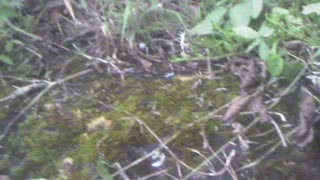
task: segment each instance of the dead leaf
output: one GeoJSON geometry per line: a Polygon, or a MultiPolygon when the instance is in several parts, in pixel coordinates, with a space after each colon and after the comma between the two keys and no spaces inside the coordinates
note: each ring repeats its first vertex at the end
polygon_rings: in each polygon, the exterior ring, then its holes
{"type": "Polygon", "coordinates": [[[252,58],[244,56],[237,56],[232,58],[231,65],[231,69],[232,73],[240,78],[241,84],[241,92],[243,93],[247,93],[259,86],[263,78],[262,77],[259,71],[263,71],[262,63],[259,63],[260,60],[257,58],[252,58]]]}
{"type": "Polygon", "coordinates": [[[231,70],[234,74],[240,78],[241,84],[240,83],[241,94],[240,92],[241,97],[229,107],[223,118],[223,121],[232,121],[235,116],[236,116],[244,109],[249,105],[251,111],[258,114],[260,118],[260,122],[264,123],[269,121],[270,118],[267,112],[267,107],[264,102],[263,95],[263,90],[258,90],[258,88],[262,82],[263,78],[262,74],[266,73],[263,65],[258,58],[252,58],[244,56],[237,56],[233,58],[231,64],[231,70]],[[255,91],[255,95],[247,95],[255,91]]]}
{"type": "Polygon", "coordinates": [[[150,61],[142,59],[140,59],[140,61],[143,67],[146,72],[151,72],[152,71],[152,67],[153,65],[150,61]]]}
{"type": "Polygon", "coordinates": [[[51,21],[58,25],[59,23],[59,21],[61,17],[61,12],[60,14],[59,9],[56,8],[52,10],[50,14],[51,18],[51,21]]]}
{"type": "Polygon", "coordinates": [[[315,100],[306,87],[301,87],[301,98],[302,100],[300,105],[299,120],[298,130],[296,135],[297,140],[297,144],[302,147],[304,146],[313,140],[313,123],[316,116],[316,105],[315,100]]]}
{"type": "Polygon", "coordinates": [[[246,69],[242,71],[240,76],[241,82],[241,91],[245,92],[249,92],[253,89],[257,87],[260,83],[261,81],[257,66],[256,61],[255,59],[251,59],[250,58],[249,63],[246,69]]]}
{"type": "Polygon", "coordinates": [[[255,113],[259,114],[260,121],[261,123],[265,123],[270,121],[270,118],[267,112],[268,109],[265,103],[264,104],[263,94],[261,93],[257,95],[250,104],[250,110],[254,112],[255,113]]]}
{"type": "Polygon", "coordinates": [[[241,96],[240,96],[238,100],[237,100],[229,107],[224,116],[222,120],[225,122],[229,123],[233,121],[236,116],[244,109],[245,109],[250,101],[251,101],[253,97],[248,95],[243,95],[241,96]]]}

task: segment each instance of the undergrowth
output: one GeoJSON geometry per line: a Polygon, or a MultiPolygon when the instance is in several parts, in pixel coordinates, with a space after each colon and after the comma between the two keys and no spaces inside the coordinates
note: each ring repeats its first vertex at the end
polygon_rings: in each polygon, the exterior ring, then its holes
{"type": "MultiPolygon", "coordinates": [[[[160,146],[171,156],[167,172],[179,171],[179,179],[200,178],[202,171],[211,170],[208,176],[217,176],[227,172],[234,180],[241,171],[248,177],[255,176],[249,169],[256,166],[276,149],[290,141],[293,132],[287,128],[297,124],[299,114],[287,112],[293,109],[297,112],[301,99],[297,98],[294,107],[276,103],[290,96],[297,97],[297,87],[307,86],[318,104],[320,84],[319,76],[320,34],[320,5],[317,0],[300,1],[270,0],[171,1],[147,0],[140,1],[118,0],[73,1],[69,0],[57,1],[3,0],[0,4],[0,85],[1,123],[8,132],[1,135],[1,143],[0,172],[16,179],[35,178],[39,177],[63,179],[124,178],[128,175],[137,178],[143,176],[134,173],[145,169],[133,167],[137,159],[147,157],[151,150],[145,151],[141,147],[160,146]],[[242,76],[233,72],[230,63],[244,57],[248,64],[249,59],[256,58],[261,65],[257,70],[264,72],[265,94],[268,100],[269,114],[283,121],[288,117],[295,119],[282,126],[272,125],[256,125],[255,112],[239,112],[238,123],[233,124],[233,133],[218,120],[222,118],[221,111],[230,106],[243,89],[238,81],[242,76]],[[39,87],[21,93],[13,90],[17,87],[24,87],[41,82],[49,82],[48,89],[38,96],[39,87]],[[245,155],[240,153],[252,145],[256,154],[245,155]],[[246,139],[246,132],[257,143],[246,139]],[[237,173],[230,164],[231,160],[237,167],[237,173]],[[213,167],[217,164],[222,173],[213,167]],[[89,77],[82,79],[83,73],[89,77]],[[235,158],[234,152],[241,154],[235,158]],[[12,122],[12,116],[18,117],[12,122]],[[136,155],[133,159],[128,154],[136,155]]],[[[262,174],[275,164],[279,161],[273,159],[260,167],[262,174]]],[[[288,167],[287,172],[277,171],[281,178],[291,171],[288,167]]],[[[293,150],[291,156],[299,154],[293,150]]],[[[152,174],[152,168],[145,170],[152,174]]],[[[281,153],[287,154],[288,148],[281,153]]]]}

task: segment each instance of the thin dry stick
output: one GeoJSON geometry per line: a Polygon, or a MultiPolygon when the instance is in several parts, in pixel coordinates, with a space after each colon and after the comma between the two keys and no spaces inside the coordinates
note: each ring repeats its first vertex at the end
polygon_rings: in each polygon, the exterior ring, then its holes
{"type": "MultiPolygon", "coordinates": [[[[140,124],[144,126],[155,139],[159,142],[161,147],[166,149],[172,157],[174,157],[177,162],[178,162],[188,169],[193,171],[195,169],[193,168],[185,163],[185,162],[179,159],[163,141],[153,132],[151,128],[147,125],[140,119],[129,112],[121,110],[123,112],[131,116],[140,124]]],[[[201,172],[197,172],[204,175],[212,175],[212,173],[201,172]]],[[[182,133],[182,131],[177,132],[179,133],[175,133],[178,135],[182,133]]],[[[151,156],[155,150],[148,154],[151,156]]],[[[118,109],[112,108],[116,110],[118,109]]],[[[123,168],[124,170],[126,169],[124,168],[123,168]]],[[[119,172],[116,173],[119,174],[119,172]]],[[[147,158],[142,158],[145,159],[147,158]]]]}
{"type": "MultiPolygon", "coordinates": [[[[143,125],[149,132],[163,147],[164,148],[168,151],[171,156],[173,157],[180,163],[187,168],[191,170],[193,170],[193,168],[185,163],[185,162],[179,159],[171,150],[166,144],[164,144],[162,140],[155,134],[153,130],[140,119],[138,117],[134,116],[135,119],[138,123],[143,125]]],[[[200,172],[201,174],[210,175],[211,173],[200,172]]]]}
{"type": "MultiPolygon", "coordinates": [[[[203,136],[205,146],[207,146],[203,148],[206,148],[207,147],[212,154],[216,153],[215,152],[210,145],[208,141],[208,138],[207,138],[204,126],[207,121],[206,121],[202,124],[201,129],[202,129],[200,135],[201,133],[202,138],[203,136]]],[[[231,165],[227,167],[227,170],[231,176],[232,176],[233,180],[238,180],[237,176],[234,170],[231,165]]],[[[218,155],[217,158],[220,162],[221,163],[225,165],[225,167],[227,166],[224,163],[224,162],[218,155]]]]}
{"type": "MultiPolygon", "coordinates": [[[[251,163],[244,166],[238,169],[237,171],[241,171],[249,168],[254,166],[258,164],[274,151],[281,146],[282,142],[280,141],[279,141],[265,153],[257,159],[251,163]]],[[[296,133],[298,129],[299,128],[296,128],[292,130],[284,135],[285,138],[287,138],[296,133]]]]}
{"type": "MultiPolygon", "coordinates": [[[[155,151],[158,151],[162,149],[164,147],[161,145],[155,149],[147,154],[146,154],[142,157],[138,159],[126,166],[122,168],[121,167],[121,171],[125,171],[139,164],[143,161],[150,157],[154,154],[155,151]]],[[[170,138],[166,140],[163,144],[167,144],[174,140],[174,139],[180,135],[182,131],[179,131],[171,136],[170,138]]],[[[103,142],[105,140],[109,137],[107,136],[104,137],[98,141],[97,145],[98,151],[99,151],[100,146],[103,142]]],[[[108,108],[115,110],[119,110],[110,105],[108,105],[102,102],[98,102],[102,105],[108,108]]],[[[110,175],[113,177],[114,177],[121,174],[121,172],[120,171],[116,171],[116,172],[110,175]]],[[[84,97],[91,101],[93,101],[92,99],[88,99],[87,97],[84,97]]]]}
{"type": "Polygon", "coordinates": [[[40,100],[43,95],[44,95],[55,86],[59,84],[67,81],[89,73],[93,71],[93,69],[87,69],[71,75],[63,79],[55,81],[56,82],[48,82],[47,86],[24,108],[13,118],[5,128],[3,132],[0,137],[0,142],[3,141],[10,131],[12,127],[33,105],[40,100]]]}
{"type": "MultiPolygon", "coordinates": [[[[307,67],[306,64],[304,67],[297,76],[286,89],[282,92],[280,97],[274,100],[274,101],[269,107],[269,109],[273,107],[277,104],[278,104],[282,97],[288,93],[295,85],[300,79],[303,75],[304,74],[307,67]]],[[[186,180],[196,172],[200,170],[206,163],[204,162],[199,165],[199,166],[195,168],[195,170],[186,175],[182,180],[186,180]]],[[[243,130],[244,134],[246,132],[254,126],[260,119],[261,118],[257,117],[243,130]]],[[[217,152],[207,159],[211,160],[214,158],[228,146],[228,144],[224,144],[220,149],[216,151],[217,152]]],[[[235,141],[238,137],[239,136],[235,136],[229,141],[235,141]]]]}
{"type": "MultiPolygon", "coordinates": [[[[238,99],[236,98],[229,103],[228,103],[220,107],[214,111],[205,116],[199,119],[195,122],[189,124],[184,128],[171,137],[170,140],[165,143],[160,145],[156,150],[162,149],[163,145],[164,145],[173,140],[178,136],[181,134],[183,129],[187,129],[195,124],[209,119],[217,113],[224,109],[224,108],[229,107],[227,106],[238,99]]],[[[133,162],[127,166],[122,169],[126,170],[138,164],[149,157],[153,154],[153,150],[145,156],[133,162]]],[[[296,78],[287,88],[281,95],[281,97],[289,92],[289,91],[297,82],[301,77],[305,71],[305,67],[296,78]]],[[[227,146],[229,144],[226,144],[220,148],[217,152],[210,157],[209,158],[210,160],[216,157],[218,153],[222,152],[227,146]]],[[[192,172],[187,175],[182,179],[186,179],[201,168],[205,164],[200,164],[197,168],[193,169],[192,172]]],[[[255,125],[259,120],[259,118],[257,118],[243,130],[245,132],[255,125]]],[[[270,109],[280,101],[280,97],[279,99],[275,100],[273,104],[270,105],[270,109]]],[[[237,139],[238,138],[236,135],[235,137],[230,140],[233,141],[237,139]]],[[[115,172],[117,173],[112,174],[112,176],[115,176],[119,174],[119,172],[115,172]]],[[[251,95],[254,97],[255,93],[251,95]]],[[[204,174],[208,174],[210,173],[206,173],[204,174]]]]}
{"type": "MultiPolygon", "coordinates": [[[[147,154],[131,163],[128,165],[122,168],[123,171],[127,170],[139,164],[140,163],[153,155],[155,151],[158,151],[162,149],[163,147],[161,144],[160,146],[147,154]]],[[[166,144],[167,144],[174,140],[177,136],[181,134],[181,132],[177,132],[179,133],[176,133],[167,140],[163,143],[166,144]]],[[[118,171],[110,175],[113,177],[114,177],[120,174],[120,172],[118,171]]]]}
{"type": "Polygon", "coordinates": [[[281,130],[277,124],[273,119],[271,122],[274,126],[277,132],[282,143],[283,147],[287,147],[287,144],[282,132],[281,131],[281,130]]]}
{"type": "MultiPolygon", "coordinates": [[[[134,116],[134,117],[138,123],[143,125],[149,132],[152,136],[154,136],[159,143],[168,151],[170,155],[176,159],[177,161],[178,162],[188,169],[190,170],[194,170],[194,168],[193,168],[185,163],[185,162],[179,159],[171,150],[167,145],[163,143],[161,139],[154,133],[154,131],[140,119],[138,117],[134,116]]],[[[216,176],[220,174],[218,173],[209,173],[198,171],[199,174],[211,176],[216,176]]],[[[227,166],[223,168],[223,172],[228,166],[226,161],[226,164],[227,166]]]]}
{"type": "MultiPolygon", "coordinates": [[[[154,150],[140,158],[136,160],[130,164],[122,168],[123,172],[124,171],[133,167],[137,165],[146,159],[152,156],[155,150],[156,151],[157,151],[163,148],[165,148],[170,151],[169,153],[174,157],[176,157],[176,160],[184,166],[191,170],[195,170],[193,168],[185,164],[182,160],[178,159],[175,155],[175,154],[165,145],[169,143],[181,134],[183,130],[181,130],[177,132],[172,136],[171,135],[170,139],[165,142],[162,142],[160,138],[140,119],[129,112],[121,110],[118,109],[110,105],[107,105],[102,102],[99,102],[99,103],[108,108],[110,108],[114,110],[123,112],[131,116],[136,120],[137,120],[139,124],[141,124],[158,140],[160,144],[160,146],[154,150]]],[[[197,121],[204,120],[208,119],[216,113],[224,109],[228,105],[224,105],[217,110],[202,118],[197,121]]],[[[118,171],[110,175],[114,177],[120,174],[120,172],[118,171]]],[[[198,172],[201,174],[208,175],[212,175],[212,173],[198,172]]],[[[101,140],[100,140],[98,144],[100,144],[106,139],[104,138],[101,140]]],[[[190,125],[184,128],[185,129],[186,129],[193,126],[194,125],[190,125]]],[[[99,145],[96,146],[99,147],[99,145]]]]}
{"type": "Polygon", "coordinates": [[[123,179],[124,180],[129,180],[131,179],[127,176],[119,163],[115,163],[116,168],[117,168],[120,173],[120,175],[123,179]]]}
{"type": "MultiPolygon", "coordinates": [[[[137,120],[139,124],[141,124],[155,137],[160,144],[160,147],[155,150],[157,150],[164,148],[174,157],[175,157],[177,161],[187,168],[193,172],[196,171],[200,174],[205,175],[211,176],[213,175],[212,173],[200,172],[200,171],[193,168],[188,165],[183,161],[177,158],[175,155],[166,145],[168,142],[167,143],[163,143],[161,139],[140,119],[135,116],[129,112],[123,111],[125,113],[135,118],[135,120],[137,120]]],[[[197,122],[191,123],[184,129],[187,129],[188,127],[192,127],[194,124],[208,119],[214,115],[215,114],[227,107],[228,105],[237,100],[237,98],[234,99],[234,100],[227,104],[219,108],[205,116],[197,120],[197,122]]],[[[143,157],[133,162],[127,166],[122,169],[122,170],[126,170],[138,164],[149,157],[153,154],[154,150],[143,157]]],[[[175,135],[170,138],[170,142],[171,141],[181,134],[183,130],[180,131],[175,134],[175,135]]],[[[256,90],[258,91],[248,96],[255,96],[261,90],[256,90]]],[[[113,177],[119,174],[118,170],[117,172],[113,173],[112,175],[113,177]]],[[[116,108],[109,106],[107,107],[117,110],[116,108]]]]}
{"type": "MultiPolygon", "coordinates": [[[[209,119],[217,113],[224,109],[224,108],[228,107],[229,104],[231,104],[239,98],[235,98],[235,99],[228,103],[224,105],[212,112],[205,116],[204,116],[193,123],[191,123],[177,132],[173,135],[169,139],[164,142],[161,143],[160,137],[156,139],[160,140],[160,146],[147,154],[131,163],[123,168],[121,169],[124,170],[124,171],[133,167],[137,165],[146,159],[152,156],[154,152],[159,150],[163,148],[165,146],[172,141],[182,133],[182,131],[191,127],[196,123],[200,123],[201,122],[209,119]]],[[[136,118],[137,118],[129,112],[128,112],[121,110],[118,109],[110,105],[106,105],[106,104],[102,102],[98,102],[102,105],[108,108],[110,108],[114,110],[123,112],[127,114],[136,118]]],[[[184,163],[184,162],[178,159],[180,164],[182,162],[185,167],[186,165],[188,169],[193,170],[195,170],[184,163]]],[[[104,137],[106,138],[102,138],[97,144],[98,149],[100,145],[107,137],[104,137]]],[[[114,177],[120,174],[119,170],[111,175],[112,176],[114,177]]],[[[213,175],[210,173],[203,173],[201,174],[208,175],[213,175]]],[[[139,124],[143,124],[139,118],[138,119],[139,124]]],[[[249,95],[252,96],[256,95],[255,94],[255,92],[253,95],[249,95]]],[[[148,129],[152,131],[150,128],[148,129]]]]}
{"type": "Polygon", "coordinates": [[[10,131],[12,127],[18,120],[20,118],[24,115],[26,111],[30,109],[38,100],[52,88],[52,87],[56,84],[51,82],[51,83],[48,84],[46,88],[39,93],[29,104],[18,113],[18,115],[13,118],[8,124],[5,128],[3,132],[0,137],[0,142],[7,136],[10,131]]]}
{"type": "Polygon", "coordinates": [[[167,170],[168,169],[162,169],[162,170],[152,173],[143,177],[139,178],[139,180],[146,180],[155,176],[165,173],[167,170]]]}

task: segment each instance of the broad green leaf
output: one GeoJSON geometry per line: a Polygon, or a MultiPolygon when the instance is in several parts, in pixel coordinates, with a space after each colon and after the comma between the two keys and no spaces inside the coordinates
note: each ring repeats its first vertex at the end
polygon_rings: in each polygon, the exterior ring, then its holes
{"type": "Polygon", "coordinates": [[[240,3],[242,4],[238,4],[231,8],[229,12],[229,16],[231,23],[233,27],[243,26],[247,26],[249,24],[250,20],[251,12],[247,9],[249,9],[248,5],[245,3],[240,3]]]}
{"type": "Polygon", "coordinates": [[[239,26],[234,28],[233,27],[233,31],[238,35],[243,37],[247,39],[255,39],[259,37],[259,33],[253,29],[247,26],[239,26]]]}
{"type": "Polygon", "coordinates": [[[268,70],[272,76],[278,76],[282,74],[284,66],[284,60],[277,54],[273,53],[267,61],[267,66],[268,70]]]}
{"type": "Polygon", "coordinates": [[[223,17],[226,13],[227,12],[226,8],[222,7],[220,7],[212,11],[208,14],[206,15],[205,19],[200,22],[194,27],[190,30],[191,35],[203,35],[212,34],[213,32],[213,28],[212,24],[220,24],[223,17]]]}
{"type": "Polygon", "coordinates": [[[260,29],[259,31],[259,35],[263,37],[269,37],[273,34],[275,30],[274,29],[267,26],[268,25],[263,24],[260,29]]]}
{"type": "Polygon", "coordinates": [[[12,59],[5,55],[1,54],[0,55],[0,61],[1,61],[9,65],[13,65],[13,63],[12,59]]]}
{"type": "Polygon", "coordinates": [[[260,58],[261,59],[265,61],[268,60],[270,52],[270,49],[268,45],[263,41],[261,41],[261,43],[259,45],[259,49],[258,53],[260,58]]]}
{"type": "Polygon", "coordinates": [[[114,179],[110,174],[108,170],[105,165],[105,162],[101,161],[103,160],[98,160],[98,162],[96,168],[97,174],[104,180],[112,180],[114,179]]]}
{"type": "Polygon", "coordinates": [[[254,19],[256,19],[260,14],[263,8],[263,0],[249,0],[249,5],[251,12],[251,17],[254,19]]]}
{"type": "Polygon", "coordinates": [[[305,6],[303,6],[302,14],[309,15],[307,14],[315,13],[319,15],[320,15],[320,1],[319,3],[315,3],[309,4],[305,6]]]}

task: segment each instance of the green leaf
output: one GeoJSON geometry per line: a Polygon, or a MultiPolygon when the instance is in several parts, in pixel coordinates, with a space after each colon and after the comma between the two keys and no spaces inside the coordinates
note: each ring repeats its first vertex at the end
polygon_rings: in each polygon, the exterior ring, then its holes
{"type": "Polygon", "coordinates": [[[5,44],[5,51],[7,52],[11,52],[14,46],[14,43],[10,42],[12,41],[7,41],[5,44]]]}
{"type": "Polygon", "coordinates": [[[268,45],[263,41],[259,44],[259,52],[258,52],[260,59],[264,60],[264,61],[268,60],[270,52],[270,49],[268,45]]]}
{"type": "Polygon", "coordinates": [[[213,24],[220,24],[223,17],[226,13],[227,12],[226,8],[222,7],[220,7],[216,9],[207,14],[205,18],[190,30],[190,34],[193,35],[203,35],[212,34],[213,32],[213,24]]]}
{"type": "Polygon", "coordinates": [[[315,3],[309,4],[305,6],[303,6],[302,14],[309,15],[307,14],[315,13],[319,15],[320,15],[320,1],[319,3],[315,3]]]}
{"type": "Polygon", "coordinates": [[[288,23],[290,23],[298,25],[303,25],[303,20],[301,18],[293,16],[293,15],[290,14],[286,16],[286,21],[287,19],[288,23]]]}
{"type": "Polygon", "coordinates": [[[9,65],[13,65],[13,61],[11,60],[12,59],[7,56],[2,54],[0,54],[0,61],[1,61],[9,65]]]}
{"type": "Polygon", "coordinates": [[[254,19],[256,19],[260,14],[263,8],[263,0],[249,0],[249,5],[251,12],[251,17],[254,19]]]}
{"type": "Polygon", "coordinates": [[[248,47],[245,52],[248,53],[250,52],[261,43],[261,39],[259,38],[256,39],[256,40],[251,43],[248,47]]]}
{"type": "Polygon", "coordinates": [[[98,160],[96,170],[98,175],[104,180],[112,180],[114,179],[110,174],[108,170],[105,165],[106,163],[104,161],[100,160],[98,160]]]}
{"type": "Polygon", "coordinates": [[[267,61],[267,66],[268,70],[273,77],[278,76],[282,74],[284,66],[284,61],[278,54],[274,53],[273,53],[267,61]]]}
{"type": "Polygon", "coordinates": [[[247,39],[255,39],[259,37],[259,33],[253,29],[247,26],[239,26],[234,28],[233,27],[233,31],[238,35],[243,37],[247,39]]]}
{"type": "Polygon", "coordinates": [[[236,5],[230,9],[229,14],[230,21],[233,27],[242,26],[247,26],[249,24],[250,20],[251,12],[248,10],[249,8],[247,4],[248,3],[241,3],[236,5]]]}
{"type": "Polygon", "coordinates": [[[8,18],[13,17],[18,15],[16,14],[13,8],[6,6],[0,6],[0,17],[8,18]]]}
{"type": "Polygon", "coordinates": [[[259,31],[259,35],[263,37],[269,37],[273,34],[275,30],[274,29],[267,26],[268,25],[263,24],[260,29],[259,31]]]}
{"type": "Polygon", "coordinates": [[[21,41],[16,39],[12,39],[14,40],[11,40],[11,42],[17,45],[23,45],[21,46],[26,45],[21,41]]]}
{"type": "Polygon", "coordinates": [[[300,62],[296,62],[298,63],[288,64],[286,63],[284,67],[283,74],[286,79],[290,81],[294,80],[294,79],[300,72],[303,69],[304,65],[300,62]]]}
{"type": "Polygon", "coordinates": [[[289,10],[288,10],[284,8],[276,7],[272,9],[272,13],[283,15],[285,15],[289,14],[289,10]]]}

